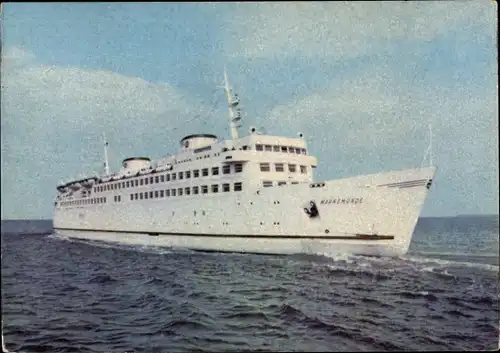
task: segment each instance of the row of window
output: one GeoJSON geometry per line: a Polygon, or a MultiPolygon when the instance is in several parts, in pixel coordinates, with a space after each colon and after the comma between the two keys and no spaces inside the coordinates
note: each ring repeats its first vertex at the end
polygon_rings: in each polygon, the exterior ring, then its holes
{"type": "MultiPolygon", "coordinates": [[[[288,146],[256,144],[254,148],[258,151],[270,151],[286,153],[298,154],[307,155],[307,152],[305,148],[294,147],[292,146],[288,146]]],[[[235,151],[237,149],[233,146],[232,149],[225,147],[219,152],[215,153],[212,155],[208,154],[201,156],[197,156],[196,160],[206,159],[212,157],[220,156],[221,152],[235,151]]],[[[183,160],[179,160],[175,161],[175,164],[179,164],[193,161],[190,157],[183,160]]],[[[251,150],[253,147],[245,145],[240,147],[239,146],[239,150],[251,150]]],[[[194,153],[198,153],[204,151],[205,147],[203,147],[201,151],[194,150],[194,153]]],[[[205,150],[210,150],[212,146],[208,146],[210,147],[205,150]]]]}
{"type": "MultiPolygon", "coordinates": [[[[144,177],[140,179],[136,179],[106,184],[94,187],[94,192],[99,192],[122,189],[142,186],[151,184],[155,184],[173,181],[193,178],[204,177],[211,175],[216,176],[220,174],[220,167],[212,167],[211,169],[207,168],[176,172],[152,176],[144,177]]],[[[243,170],[243,164],[239,163],[234,164],[234,173],[241,173],[243,170]]],[[[222,168],[222,174],[230,174],[231,170],[230,165],[224,165],[222,168]]]]}
{"type": "MultiPolygon", "coordinates": [[[[260,170],[263,172],[269,172],[271,171],[270,164],[271,163],[260,163],[260,170]]],[[[274,171],[279,172],[283,172],[285,171],[284,164],[282,163],[275,163],[274,166],[274,171]]],[[[293,164],[288,164],[288,171],[293,173],[297,172],[297,165],[293,164]]],[[[300,165],[300,171],[303,175],[307,173],[307,167],[303,165],[300,165]]]]}
{"type": "MultiPolygon", "coordinates": [[[[130,194],[130,200],[138,200],[169,197],[174,196],[192,195],[223,192],[231,192],[231,183],[225,183],[220,185],[218,184],[207,185],[160,190],[130,194]]],[[[100,197],[98,198],[68,201],[61,202],[61,206],[73,206],[106,203],[106,197],[100,197]]],[[[237,192],[242,191],[242,182],[237,182],[233,184],[233,191],[237,192]]],[[[122,202],[121,195],[114,195],[114,202],[122,202]]]]}
{"type": "Polygon", "coordinates": [[[59,204],[62,206],[76,206],[94,204],[104,204],[108,201],[106,197],[97,197],[97,198],[78,200],[63,201],[59,204]]]}
{"type": "Polygon", "coordinates": [[[307,152],[305,148],[302,148],[289,146],[269,145],[257,144],[256,146],[256,150],[259,151],[277,152],[288,153],[307,155],[307,152]]]}
{"type": "MultiPolygon", "coordinates": [[[[256,144],[254,148],[258,151],[278,152],[287,153],[307,155],[307,152],[305,148],[302,148],[290,146],[256,144]]],[[[199,153],[211,149],[211,146],[207,146],[193,151],[195,153],[199,153]]],[[[212,156],[209,154],[205,155],[196,157],[196,161],[197,160],[208,158],[212,156]]],[[[224,147],[221,152],[235,151],[237,149],[234,147],[231,149],[224,147]]],[[[250,146],[245,145],[240,147],[239,146],[239,150],[251,150],[250,146]]],[[[185,160],[177,161],[176,163],[190,162],[192,160],[189,158],[185,160]]],[[[220,156],[220,152],[212,154],[213,157],[220,156]]]]}
{"type": "MultiPolygon", "coordinates": [[[[262,183],[263,187],[272,187],[275,182],[277,186],[281,186],[289,184],[288,183],[287,181],[275,181],[277,182],[269,181],[263,181],[262,183]]],[[[295,181],[293,181],[289,183],[291,184],[299,184],[299,182],[295,181]]]]}
{"type": "MultiPolygon", "coordinates": [[[[168,189],[164,190],[160,190],[130,194],[130,200],[134,201],[138,200],[159,198],[180,196],[187,195],[185,196],[193,195],[213,193],[226,192],[231,192],[231,184],[225,183],[221,185],[217,184],[196,186],[191,187],[177,188],[168,189]]],[[[233,191],[242,191],[242,182],[236,182],[233,186],[233,191]]]]}

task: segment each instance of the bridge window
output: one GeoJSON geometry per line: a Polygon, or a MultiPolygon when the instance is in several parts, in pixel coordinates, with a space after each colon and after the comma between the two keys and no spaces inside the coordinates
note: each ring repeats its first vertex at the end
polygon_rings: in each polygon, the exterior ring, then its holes
{"type": "Polygon", "coordinates": [[[170,197],[170,193],[171,195],[170,190],[171,189],[166,189],[165,192],[166,197],[170,197]]]}
{"type": "Polygon", "coordinates": [[[165,180],[165,175],[161,175],[160,178],[160,182],[162,182],[162,184],[165,180]]]}
{"type": "Polygon", "coordinates": [[[260,170],[263,172],[268,172],[270,171],[270,167],[269,163],[260,163],[260,170]]]}
{"type": "Polygon", "coordinates": [[[172,173],[172,177],[171,175],[172,179],[172,180],[176,180],[176,173],[172,173]]]}
{"type": "Polygon", "coordinates": [[[154,197],[157,198],[159,197],[159,192],[157,191],[154,192],[154,197]]]}
{"type": "Polygon", "coordinates": [[[155,183],[159,183],[159,176],[155,176],[155,183]]]}
{"type": "Polygon", "coordinates": [[[223,192],[229,192],[230,190],[230,184],[226,183],[222,185],[223,192]]]}
{"type": "Polygon", "coordinates": [[[263,151],[263,145],[261,144],[257,144],[256,146],[256,150],[259,151],[263,151]]]}
{"type": "Polygon", "coordinates": [[[148,185],[149,181],[149,179],[148,178],[144,178],[144,184],[147,185],[148,185]]]}
{"type": "Polygon", "coordinates": [[[211,146],[206,146],[204,147],[203,147],[196,149],[193,150],[194,153],[198,153],[206,151],[211,150],[211,146]]]}
{"type": "Polygon", "coordinates": [[[160,190],[160,198],[163,198],[164,196],[164,190],[160,190]]]}
{"type": "Polygon", "coordinates": [[[284,167],[283,163],[276,163],[275,166],[275,171],[278,172],[284,172],[284,167]]]}
{"type": "Polygon", "coordinates": [[[280,146],[276,145],[274,145],[273,148],[273,152],[279,152],[280,150],[280,146]]]}
{"type": "Polygon", "coordinates": [[[223,168],[223,174],[230,174],[230,165],[224,165],[223,168]]]}
{"type": "Polygon", "coordinates": [[[167,182],[171,180],[171,178],[170,174],[166,174],[166,180],[167,182]]]}
{"type": "Polygon", "coordinates": [[[307,155],[307,153],[306,149],[302,148],[301,150],[303,155],[307,155]]]}
{"type": "Polygon", "coordinates": [[[197,169],[195,170],[193,170],[193,176],[194,178],[199,177],[199,170],[197,169]]]}
{"type": "Polygon", "coordinates": [[[141,200],[143,199],[143,194],[142,191],[139,195],[141,200]]]}
{"type": "Polygon", "coordinates": [[[186,171],[185,174],[186,179],[189,179],[191,176],[191,172],[190,171],[186,171]]]}
{"type": "Polygon", "coordinates": [[[193,194],[195,194],[195,195],[199,193],[199,187],[198,186],[194,186],[193,189],[193,194]]]}
{"type": "Polygon", "coordinates": [[[154,184],[154,178],[152,175],[150,178],[150,184],[154,184]]]}
{"type": "Polygon", "coordinates": [[[296,165],[294,164],[289,164],[288,167],[290,172],[295,173],[296,171],[296,165]]]}
{"type": "Polygon", "coordinates": [[[204,194],[208,193],[208,186],[206,185],[202,185],[202,193],[204,194]]]}
{"type": "Polygon", "coordinates": [[[306,174],[307,172],[307,167],[302,165],[300,166],[300,170],[302,174],[306,174]]]}
{"type": "Polygon", "coordinates": [[[212,175],[219,175],[219,167],[213,167],[212,170],[212,175]]]}
{"type": "Polygon", "coordinates": [[[263,181],[263,187],[271,187],[273,186],[273,182],[271,181],[263,181]]]}
{"type": "Polygon", "coordinates": [[[234,189],[232,190],[237,191],[242,191],[242,184],[241,182],[238,182],[234,183],[234,189]]]}
{"type": "Polygon", "coordinates": [[[241,163],[237,163],[236,165],[235,163],[235,173],[239,173],[242,172],[243,168],[243,165],[241,163]]]}
{"type": "Polygon", "coordinates": [[[176,189],[171,189],[171,194],[172,196],[176,196],[176,189]]]}
{"type": "Polygon", "coordinates": [[[281,146],[281,152],[282,152],[286,153],[287,151],[287,147],[285,146],[281,146]]]}
{"type": "Polygon", "coordinates": [[[301,154],[301,149],[299,148],[295,148],[295,153],[297,154],[301,154]]]}
{"type": "Polygon", "coordinates": [[[217,184],[213,184],[211,187],[211,192],[214,193],[218,193],[218,186],[217,184]]]}
{"type": "Polygon", "coordinates": [[[272,151],[272,146],[270,145],[265,145],[265,151],[272,151]]]}
{"type": "Polygon", "coordinates": [[[179,180],[182,180],[184,176],[182,171],[178,173],[179,175],[179,180]]]}
{"type": "Polygon", "coordinates": [[[285,181],[278,181],[278,186],[282,186],[287,184],[287,182],[285,181]]]}
{"type": "Polygon", "coordinates": [[[203,168],[202,171],[202,176],[207,176],[209,175],[208,170],[208,168],[203,168]]]}
{"type": "Polygon", "coordinates": [[[178,196],[182,196],[183,194],[183,188],[178,188],[177,192],[178,190],[178,196]]]}
{"type": "Polygon", "coordinates": [[[185,193],[185,195],[190,195],[190,193],[191,189],[189,187],[185,187],[184,191],[185,193]]]}

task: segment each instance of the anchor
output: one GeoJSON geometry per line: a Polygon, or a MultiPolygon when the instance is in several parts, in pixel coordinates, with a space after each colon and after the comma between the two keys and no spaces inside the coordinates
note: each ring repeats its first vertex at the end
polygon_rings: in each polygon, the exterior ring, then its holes
{"type": "Polygon", "coordinates": [[[310,201],[309,205],[309,209],[308,207],[304,208],[305,213],[310,217],[308,218],[315,218],[319,216],[319,212],[317,207],[314,201],[310,201]]]}

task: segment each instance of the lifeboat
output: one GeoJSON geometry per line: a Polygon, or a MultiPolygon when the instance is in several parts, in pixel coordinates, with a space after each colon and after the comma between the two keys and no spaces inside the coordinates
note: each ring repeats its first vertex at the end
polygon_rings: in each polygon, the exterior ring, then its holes
{"type": "Polygon", "coordinates": [[[148,174],[150,173],[150,169],[148,168],[141,168],[139,172],[139,175],[143,175],[148,174]]]}
{"type": "Polygon", "coordinates": [[[75,191],[81,188],[82,185],[78,182],[75,182],[69,185],[69,187],[70,189],[75,191]]]}
{"type": "Polygon", "coordinates": [[[173,168],[172,164],[168,163],[168,164],[158,167],[156,169],[157,172],[168,171],[173,169],[173,168]]]}
{"type": "Polygon", "coordinates": [[[102,177],[101,180],[103,182],[107,182],[112,180],[115,175],[113,174],[109,175],[107,175],[102,177]]]}
{"type": "Polygon", "coordinates": [[[92,187],[92,186],[95,182],[95,178],[89,178],[91,179],[87,179],[83,181],[82,182],[83,187],[88,188],[92,187]]]}

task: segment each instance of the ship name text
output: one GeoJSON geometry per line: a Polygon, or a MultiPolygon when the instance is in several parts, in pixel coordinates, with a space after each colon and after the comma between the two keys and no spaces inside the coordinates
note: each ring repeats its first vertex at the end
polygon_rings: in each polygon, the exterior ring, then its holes
{"type": "Polygon", "coordinates": [[[320,201],[320,204],[358,204],[363,202],[363,198],[334,198],[332,199],[325,199],[320,201]]]}

